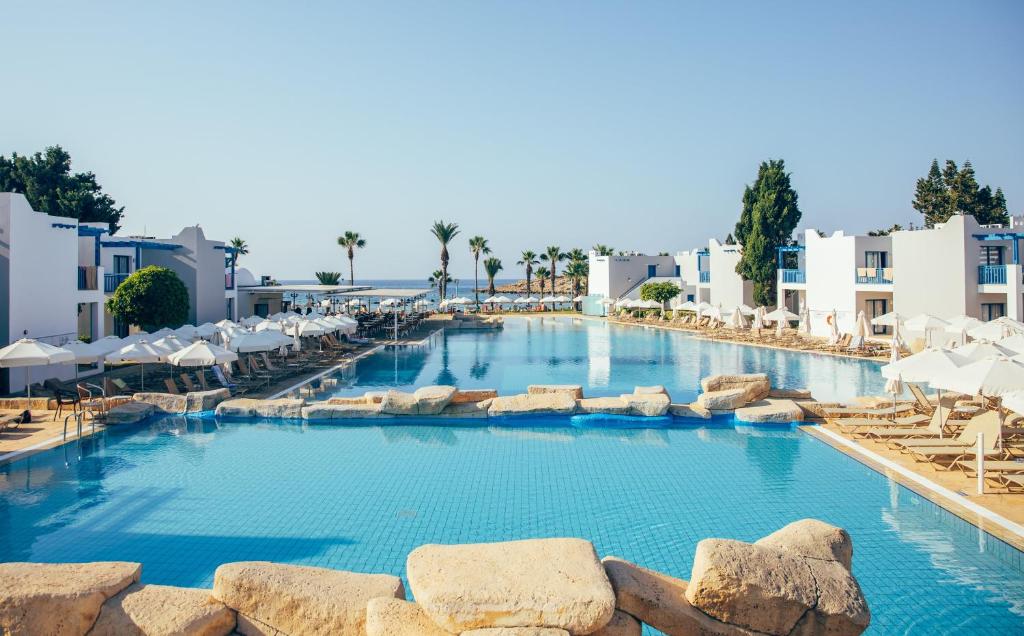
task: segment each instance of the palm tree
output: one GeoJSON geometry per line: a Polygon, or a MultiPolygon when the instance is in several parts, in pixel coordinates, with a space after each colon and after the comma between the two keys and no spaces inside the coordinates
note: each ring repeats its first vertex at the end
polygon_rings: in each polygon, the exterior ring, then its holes
{"type": "Polygon", "coordinates": [[[440,263],[441,261],[440,293],[442,301],[446,296],[447,284],[451,280],[448,276],[447,271],[449,260],[449,255],[447,246],[459,232],[457,223],[447,223],[443,221],[435,221],[430,231],[441,244],[440,263]]]}
{"type": "Polygon", "coordinates": [[[551,267],[549,275],[551,280],[552,295],[556,292],[557,266],[557,262],[564,260],[566,255],[560,251],[560,247],[556,246],[548,246],[545,252],[540,255],[541,261],[549,262],[551,267]]]}
{"type": "Polygon", "coordinates": [[[487,243],[487,239],[481,236],[475,236],[469,239],[469,246],[474,258],[474,266],[475,270],[474,277],[474,283],[475,301],[479,305],[479,283],[478,279],[479,259],[481,254],[490,254],[491,251],[487,243]]]}
{"type": "Polygon", "coordinates": [[[547,278],[550,274],[549,270],[546,267],[542,266],[536,269],[535,273],[540,283],[540,293],[543,298],[545,291],[545,287],[547,278]]]}
{"type": "Polygon", "coordinates": [[[539,264],[537,258],[537,254],[530,250],[526,250],[521,253],[521,258],[516,265],[525,266],[525,271],[527,287],[526,293],[528,297],[532,293],[531,280],[531,276],[533,273],[533,266],[539,264]]]}
{"type": "Polygon", "coordinates": [[[567,266],[565,270],[565,275],[570,279],[572,286],[572,294],[574,298],[580,294],[580,283],[588,276],[589,270],[589,266],[586,261],[576,260],[572,260],[567,266]]]}
{"type": "Polygon", "coordinates": [[[239,256],[249,254],[248,246],[244,239],[239,237],[235,237],[230,240],[230,245],[233,249],[232,256],[232,267],[234,267],[237,263],[239,256]]]}
{"type": "Polygon", "coordinates": [[[603,244],[598,244],[594,246],[593,245],[592,250],[596,252],[598,256],[614,256],[614,248],[603,244]]]}
{"type": "Polygon", "coordinates": [[[337,272],[315,272],[315,276],[321,285],[338,285],[341,278],[341,273],[337,272]]]}
{"type": "Polygon", "coordinates": [[[565,254],[565,257],[571,262],[584,262],[588,260],[588,256],[581,248],[575,248],[565,254]]]}
{"type": "Polygon", "coordinates": [[[451,282],[451,278],[444,273],[440,270],[435,270],[432,274],[427,280],[429,284],[430,282],[432,288],[437,288],[440,294],[441,286],[441,281],[446,278],[445,283],[451,282]]]}
{"type": "Polygon", "coordinates": [[[495,293],[494,279],[498,272],[503,269],[502,263],[500,259],[493,257],[488,257],[484,262],[485,272],[488,278],[488,294],[492,297],[495,293]]]}
{"type": "Polygon", "coordinates": [[[354,257],[354,250],[357,248],[362,248],[366,246],[366,240],[360,237],[358,232],[345,231],[343,235],[338,237],[337,242],[339,246],[341,246],[347,250],[347,256],[350,263],[350,285],[354,285],[354,269],[353,265],[354,257]]]}

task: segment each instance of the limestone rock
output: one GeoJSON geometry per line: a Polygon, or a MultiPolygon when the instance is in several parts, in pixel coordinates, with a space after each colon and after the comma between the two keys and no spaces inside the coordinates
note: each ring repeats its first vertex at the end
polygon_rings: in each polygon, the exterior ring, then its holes
{"type": "Polygon", "coordinates": [[[418,415],[418,406],[416,398],[413,394],[395,390],[388,390],[385,394],[380,404],[380,413],[383,415],[418,415]]]}
{"type": "Polygon", "coordinates": [[[589,636],[640,636],[641,632],[641,624],[636,618],[622,611],[616,610],[611,620],[608,624],[594,632],[589,636]]]}
{"type": "Polygon", "coordinates": [[[669,413],[676,417],[689,418],[710,419],[712,415],[710,411],[696,403],[688,404],[670,404],[669,409],[669,413]]]}
{"type": "Polygon", "coordinates": [[[571,636],[566,630],[555,628],[529,627],[500,627],[498,628],[489,628],[475,629],[462,632],[460,636],[571,636]]]}
{"type": "Polygon", "coordinates": [[[356,573],[322,568],[261,562],[238,562],[221,565],[215,572],[213,596],[239,613],[239,629],[243,627],[241,617],[257,621],[275,630],[292,635],[318,633],[345,636],[362,636],[365,632],[366,608],[369,600],[378,597],[404,598],[405,594],[401,579],[390,575],[356,573]]]}
{"type": "Polygon", "coordinates": [[[564,629],[574,634],[588,634],[604,626],[611,620],[615,607],[614,593],[591,543],[582,539],[556,538],[467,545],[423,545],[408,555],[406,572],[413,594],[425,613],[443,629],[455,633],[486,627],[551,627],[564,629]]]}
{"type": "Polygon", "coordinates": [[[498,396],[496,389],[458,389],[450,404],[457,404],[471,402],[479,402],[485,400],[491,399],[498,396]]]}
{"type": "Polygon", "coordinates": [[[748,403],[747,393],[742,387],[704,392],[698,396],[697,403],[701,407],[711,411],[716,411],[733,410],[742,407],[748,403]]]}
{"type": "Polygon", "coordinates": [[[805,388],[792,389],[772,388],[767,397],[772,398],[787,399],[791,399],[795,400],[800,399],[813,399],[812,395],[810,390],[805,388]]]}
{"type": "Polygon", "coordinates": [[[216,414],[219,417],[254,417],[256,404],[262,400],[247,398],[234,398],[226,400],[217,405],[216,414]]]}
{"type": "Polygon", "coordinates": [[[378,597],[372,599],[367,603],[366,616],[366,636],[451,636],[450,632],[443,630],[434,623],[430,619],[417,604],[399,599],[378,597]]]}
{"type": "Polygon", "coordinates": [[[701,381],[702,389],[705,393],[740,388],[746,392],[746,398],[748,402],[762,399],[766,397],[771,389],[770,380],[766,374],[759,373],[751,374],[722,374],[705,377],[701,381]]]}
{"type": "Polygon", "coordinates": [[[230,391],[226,388],[220,388],[206,391],[190,392],[185,395],[186,401],[185,411],[189,413],[194,413],[210,411],[214,410],[222,402],[230,398],[230,391]]]}
{"type": "Polygon", "coordinates": [[[619,398],[628,404],[630,410],[629,415],[653,417],[660,417],[666,414],[670,405],[670,399],[668,395],[664,393],[656,394],[622,394],[619,398]]]}
{"type": "Polygon", "coordinates": [[[474,418],[484,418],[488,417],[488,412],[492,399],[487,399],[477,402],[468,402],[452,403],[448,404],[440,414],[440,417],[461,419],[474,418]]]}
{"type": "Polygon", "coordinates": [[[586,398],[577,400],[578,412],[588,414],[605,414],[628,415],[631,410],[630,404],[621,398],[613,397],[598,397],[596,398],[586,398]]]}
{"type": "Polygon", "coordinates": [[[185,413],[187,405],[187,397],[184,395],[175,395],[166,393],[144,392],[133,393],[132,399],[137,402],[142,402],[152,405],[156,411],[167,413],[185,413]]]}
{"type": "Polygon", "coordinates": [[[653,385],[651,386],[635,386],[634,391],[634,395],[654,395],[661,394],[668,395],[667,391],[663,385],[653,385]]]}
{"type": "Polygon", "coordinates": [[[794,401],[787,399],[773,399],[769,398],[752,403],[735,411],[736,421],[759,423],[786,423],[803,420],[803,411],[794,401]]]}
{"type": "Polygon", "coordinates": [[[375,402],[366,395],[362,396],[350,397],[334,397],[330,398],[326,401],[328,404],[343,405],[359,405],[372,404],[375,402]]]}
{"type": "Polygon", "coordinates": [[[301,408],[302,418],[309,420],[321,420],[380,417],[381,411],[379,404],[364,403],[357,404],[346,404],[314,403],[301,408]]]}
{"type": "Polygon", "coordinates": [[[305,399],[285,398],[279,398],[277,399],[269,399],[255,400],[254,411],[254,416],[269,418],[275,418],[298,419],[302,417],[302,408],[305,404],[305,399]]]}
{"type": "Polygon", "coordinates": [[[826,634],[838,636],[857,636],[867,629],[870,623],[870,613],[866,600],[858,583],[849,570],[840,562],[808,558],[804,560],[809,566],[817,587],[817,601],[814,607],[795,629],[798,634],[802,630],[803,634],[826,634]]]}
{"type": "Polygon", "coordinates": [[[575,399],[583,399],[583,390],[581,385],[529,385],[526,392],[531,395],[535,395],[553,393],[568,393],[575,399]]]}
{"type": "Polygon", "coordinates": [[[811,559],[830,560],[836,561],[843,565],[847,570],[851,569],[853,550],[852,541],[849,535],[844,529],[813,519],[804,519],[793,522],[755,542],[755,544],[782,550],[787,550],[811,559]]]}
{"type": "Polygon", "coordinates": [[[613,557],[606,557],[602,562],[615,591],[617,608],[666,634],[678,634],[708,636],[753,636],[753,632],[721,622],[705,614],[690,604],[686,597],[687,582],[667,575],[643,568],[627,561],[613,557]]]}
{"type": "Polygon", "coordinates": [[[815,581],[805,559],[793,553],[727,539],[704,539],[697,544],[691,578],[686,590],[686,597],[690,604],[719,621],[774,635],[787,635],[800,619],[817,601],[815,581]]]}
{"type": "Polygon", "coordinates": [[[174,636],[178,635],[213,636],[223,636],[233,631],[236,625],[235,612],[212,598],[209,590],[155,585],[144,585],[134,584],[105,602],[89,636],[174,636]]]}
{"type": "Polygon", "coordinates": [[[828,409],[841,407],[842,405],[836,402],[819,402],[812,400],[795,400],[794,403],[804,412],[804,419],[825,419],[827,416],[826,410],[828,409]]]}
{"type": "Polygon", "coordinates": [[[428,386],[417,389],[414,394],[418,407],[418,414],[423,415],[435,415],[440,414],[443,410],[452,400],[457,392],[456,388],[452,386],[435,385],[437,386],[428,386]]]}
{"type": "Polygon", "coordinates": [[[0,563],[0,633],[65,636],[86,634],[97,618],[104,602],[139,580],[141,564],[125,562],[100,562],[65,564],[12,563],[0,563]]]}
{"type": "Polygon", "coordinates": [[[107,412],[106,421],[107,425],[128,424],[133,424],[141,421],[152,415],[155,411],[155,407],[149,403],[141,402],[126,402],[126,403],[113,407],[107,412]]]}
{"type": "Polygon", "coordinates": [[[507,396],[500,396],[492,400],[488,411],[490,416],[501,416],[531,414],[571,414],[575,412],[577,402],[570,391],[544,393],[522,394],[507,396]]]}

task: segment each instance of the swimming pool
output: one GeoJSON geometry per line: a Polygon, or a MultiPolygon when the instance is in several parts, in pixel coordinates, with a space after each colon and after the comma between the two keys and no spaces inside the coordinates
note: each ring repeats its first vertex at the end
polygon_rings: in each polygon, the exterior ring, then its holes
{"type": "Polygon", "coordinates": [[[333,375],[330,390],[317,397],[361,394],[368,390],[392,388],[407,390],[425,385],[445,384],[468,388],[494,388],[501,394],[522,393],[529,384],[582,384],[588,397],[632,393],[634,386],[664,384],[675,402],[690,402],[696,398],[701,377],[717,373],[767,372],[775,385],[787,388],[810,388],[820,400],[847,400],[859,395],[883,393],[884,385],[876,362],[787,351],[699,339],[687,332],[611,324],[604,321],[563,316],[559,317],[506,318],[504,329],[492,331],[445,331],[418,345],[386,348],[333,375]]]}
{"type": "Polygon", "coordinates": [[[569,418],[532,418],[468,424],[385,419],[339,426],[280,421],[220,421],[210,418],[169,417],[131,427],[114,429],[0,467],[0,560],[62,561],[123,560],[142,561],[144,582],[209,587],[215,566],[227,561],[259,559],[401,575],[407,553],[419,544],[508,540],[528,537],[579,536],[592,540],[601,556],[612,554],[688,579],[696,542],[714,536],[752,541],[796,519],[812,516],[849,529],[855,544],[854,568],[873,612],[871,633],[1020,633],[1024,626],[1024,565],[1019,552],[808,435],[791,428],[735,426],[730,417],[701,422],[677,420],[668,428],[620,430],[576,428],[569,418]]]}

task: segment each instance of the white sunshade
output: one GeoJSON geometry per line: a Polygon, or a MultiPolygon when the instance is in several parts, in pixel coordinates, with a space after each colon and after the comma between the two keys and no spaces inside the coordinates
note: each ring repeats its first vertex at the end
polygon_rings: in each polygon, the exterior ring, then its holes
{"type": "Polygon", "coordinates": [[[958,347],[951,351],[973,362],[978,361],[995,356],[1003,356],[1010,357],[1016,354],[1015,352],[999,345],[986,342],[974,342],[958,347]]]}
{"type": "Polygon", "coordinates": [[[17,341],[0,350],[0,368],[28,367],[52,364],[71,363],[75,361],[75,354],[71,351],[28,338],[16,340],[17,341]]]}
{"type": "MultiPolygon", "coordinates": [[[[249,316],[241,320],[240,324],[245,327],[255,327],[262,323],[265,319],[259,316],[249,316]]],[[[279,320],[284,317],[283,314],[279,317],[272,317],[268,320],[275,321],[279,320]]]]}
{"type": "Polygon", "coordinates": [[[253,327],[254,332],[273,331],[281,332],[287,327],[287,323],[283,322],[277,322],[268,320],[264,320],[253,327]]]}
{"type": "Polygon", "coordinates": [[[898,326],[898,324],[906,321],[907,317],[897,312],[890,312],[874,318],[870,321],[872,325],[881,326],[898,326]]]}
{"type": "Polygon", "coordinates": [[[151,335],[147,332],[143,331],[139,331],[139,332],[131,334],[121,339],[122,346],[141,341],[149,341],[158,339],[163,336],[151,335]]]}
{"type": "Polygon", "coordinates": [[[223,319],[214,324],[215,326],[222,329],[239,326],[238,324],[228,319],[223,319]]]}
{"type": "Polygon", "coordinates": [[[495,296],[491,296],[484,300],[482,303],[487,304],[495,304],[498,302],[495,296]]]}
{"type": "Polygon", "coordinates": [[[698,311],[706,311],[712,309],[713,307],[712,305],[706,302],[702,301],[696,307],[698,311]]]}
{"type": "Polygon", "coordinates": [[[779,308],[763,315],[762,319],[767,321],[774,322],[781,320],[785,322],[796,321],[800,319],[800,316],[789,311],[784,308],[779,308]]]}
{"type": "Polygon", "coordinates": [[[86,343],[79,340],[75,340],[65,344],[61,348],[72,352],[76,363],[83,364],[90,364],[98,361],[108,353],[102,346],[99,346],[95,343],[86,343]]]}
{"type": "Polygon", "coordinates": [[[926,383],[938,374],[948,372],[971,363],[971,360],[953,351],[939,348],[928,348],[892,363],[882,366],[880,370],[883,377],[887,379],[894,379],[900,376],[904,381],[918,383],[926,383]]]}
{"type": "Polygon", "coordinates": [[[529,300],[525,297],[517,297],[513,302],[513,304],[528,304],[529,300]]]}
{"type": "Polygon", "coordinates": [[[324,326],[319,324],[314,321],[307,321],[298,325],[298,335],[305,337],[319,336],[327,332],[327,330],[324,326]]]}
{"type": "Polygon", "coordinates": [[[268,331],[253,333],[247,333],[230,339],[228,348],[233,351],[239,353],[244,353],[270,351],[281,346],[280,334],[268,331]]]}
{"type": "Polygon", "coordinates": [[[984,324],[983,321],[976,318],[964,315],[959,315],[947,320],[948,324],[944,329],[947,333],[955,334],[959,334],[963,331],[968,331],[984,324]]]}
{"type": "Polygon", "coordinates": [[[401,301],[395,298],[387,298],[380,301],[379,304],[381,306],[392,306],[401,304],[401,301]]]}
{"type": "Polygon", "coordinates": [[[498,296],[494,298],[493,302],[500,304],[509,304],[513,302],[513,300],[506,296],[498,296]]]}
{"type": "Polygon", "coordinates": [[[198,341],[179,351],[170,355],[167,360],[175,366],[190,367],[205,367],[234,361],[238,359],[238,355],[232,351],[205,341],[198,341]]]}
{"type": "Polygon", "coordinates": [[[186,342],[174,335],[168,335],[153,342],[152,344],[156,346],[164,349],[171,353],[178,351],[188,346],[191,342],[186,342]]]}
{"type": "Polygon", "coordinates": [[[746,316],[753,316],[756,310],[753,308],[745,304],[740,304],[737,308],[746,316]]]}
{"type": "Polygon", "coordinates": [[[697,306],[693,301],[686,301],[677,307],[678,310],[687,311],[692,311],[696,310],[697,306]]]}
{"type": "Polygon", "coordinates": [[[579,295],[572,299],[573,302],[582,302],[587,298],[583,295],[579,295]]]}
{"type": "Polygon", "coordinates": [[[741,308],[737,307],[730,314],[728,322],[728,326],[733,329],[744,329],[749,326],[741,308]]]}
{"type": "Polygon", "coordinates": [[[933,388],[959,392],[969,395],[982,395],[990,397],[998,397],[1015,391],[1024,390],[1024,364],[1010,359],[1004,356],[995,356],[971,363],[961,367],[936,374],[929,382],[933,388]]]}
{"type": "Polygon", "coordinates": [[[612,298],[608,297],[601,299],[602,304],[607,306],[616,304],[616,300],[612,298]]]}
{"type": "Polygon", "coordinates": [[[798,332],[805,334],[810,334],[812,329],[811,326],[810,312],[809,307],[805,306],[801,311],[800,320],[798,328],[798,332]]]}
{"type": "Polygon", "coordinates": [[[1020,415],[1024,415],[1024,390],[1020,390],[1005,394],[1001,397],[1002,406],[1020,415]]]}
{"type": "Polygon", "coordinates": [[[115,364],[138,363],[150,363],[163,362],[169,354],[168,351],[149,342],[144,340],[140,340],[126,345],[120,349],[109,354],[105,358],[106,362],[115,364]]]}
{"type": "Polygon", "coordinates": [[[190,341],[197,337],[197,330],[195,326],[190,324],[186,324],[172,331],[174,335],[186,341],[190,341]]]}
{"type": "Polygon", "coordinates": [[[122,342],[122,339],[113,335],[102,337],[90,344],[104,355],[113,351],[115,351],[129,343],[122,342]]]}
{"type": "Polygon", "coordinates": [[[968,330],[967,333],[973,339],[978,340],[997,341],[1016,333],[1021,333],[1024,329],[1020,328],[1017,322],[1006,318],[998,318],[968,330]]]}
{"type": "Polygon", "coordinates": [[[212,323],[208,322],[196,327],[196,335],[199,337],[208,339],[213,337],[220,331],[217,326],[212,323]]]}
{"type": "Polygon", "coordinates": [[[864,311],[860,310],[856,316],[853,335],[862,339],[868,337],[870,331],[864,311]]]}
{"type": "Polygon", "coordinates": [[[1018,354],[1024,353],[1024,334],[1016,334],[1000,340],[995,343],[998,346],[1014,352],[1018,354]]]}
{"type": "Polygon", "coordinates": [[[926,313],[922,313],[904,321],[904,329],[911,331],[926,331],[938,329],[944,329],[951,324],[944,320],[926,313]]]}
{"type": "Polygon", "coordinates": [[[526,298],[526,302],[531,303],[535,303],[540,302],[538,298],[533,296],[530,296],[526,298]]]}
{"type": "Polygon", "coordinates": [[[560,295],[556,297],[555,296],[555,301],[564,303],[565,302],[570,302],[572,299],[564,295],[560,295]]]}
{"type": "Polygon", "coordinates": [[[551,303],[558,302],[557,298],[553,296],[549,295],[541,298],[540,301],[542,303],[551,303]]]}
{"type": "Polygon", "coordinates": [[[168,327],[162,327],[156,331],[149,334],[151,341],[170,335],[174,335],[175,331],[168,327]]]}

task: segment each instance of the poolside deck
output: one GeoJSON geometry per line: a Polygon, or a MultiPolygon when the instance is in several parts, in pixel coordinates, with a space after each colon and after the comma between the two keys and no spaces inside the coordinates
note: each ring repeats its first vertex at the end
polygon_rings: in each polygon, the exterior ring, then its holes
{"type": "MultiPolygon", "coordinates": [[[[27,424],[23,424],[14,429],[7,430],[0,434],[0,464],[4,461],[6,454],[32,449],[40,450],[58,445],[64,441],[62,436],[64,413],[59,419],[53,420],[55,411],[50,410],[32,409],[33,422],[27,424]]],[[[86,419],[83,426],[83,438],[92,434],[92,420],[86,419]]],[[[76,427],[73,422],[69,422],[68,441],[76,438],[76,427]]],[[[7,410],[0,410],[0,415],[14,415],[19,412],[7,410]]],[[[102,425],[98,424],[95,428],[97,432],[103,429],[102,425]]]]}

